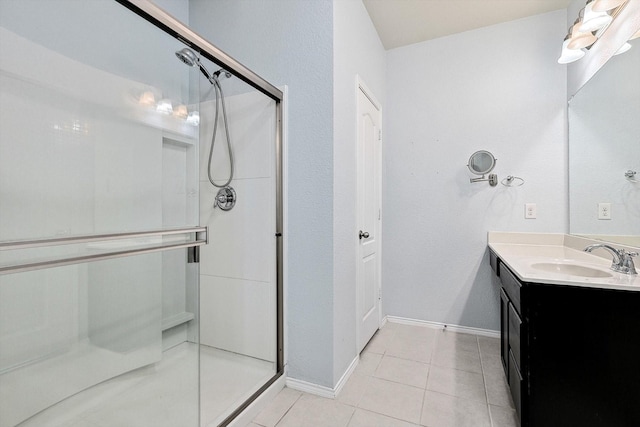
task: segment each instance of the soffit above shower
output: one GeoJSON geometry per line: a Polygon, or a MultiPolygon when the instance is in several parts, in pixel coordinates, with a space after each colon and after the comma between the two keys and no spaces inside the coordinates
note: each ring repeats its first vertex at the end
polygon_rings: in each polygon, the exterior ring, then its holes
{"type": "Polygon", "coordinates": [[[571,0],[362,0],[386,50],[445,36],[552,11],[567,8],[571,0]]]}

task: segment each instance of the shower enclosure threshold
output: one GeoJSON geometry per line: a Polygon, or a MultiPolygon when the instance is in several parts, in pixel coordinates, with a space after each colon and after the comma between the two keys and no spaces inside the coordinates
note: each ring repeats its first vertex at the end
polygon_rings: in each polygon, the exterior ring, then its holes
{"type": "MultiPolygon", "coordinates": [[[[215,427],[223,420],[242,402],[273,376],[274,364],[269,362],[201,345],[200,359],[201,373],[197,371],[198,357],[198,345],[185,342],[163,352],[161,361],[132,371],[89,388],[54,405],[21,423],[19,427],[53,426],[68,427],[107,427],[116,425],[139,426],[174,427],[178,425],[198,425],[198,416],[202,427],[215,427]],[[198,381],[200,377],[201,396],[200,415],[198,411],[198,381]]],[[[61,384],[51,383],[50,388],[61,384]]]]}

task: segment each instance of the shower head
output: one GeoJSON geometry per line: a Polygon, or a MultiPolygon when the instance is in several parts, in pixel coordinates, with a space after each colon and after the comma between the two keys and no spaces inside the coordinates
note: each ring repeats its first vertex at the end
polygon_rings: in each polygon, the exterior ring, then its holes
{"type": "Polygon", "coordinates": [[[190,48],[184,48],[175,52],[176,57],[182,62],[187,65],[193,67],[198,67],[202,73],[207,79],[210,83],[214,84],[212,76],[208,71],[202,64],[197,56],[190,48]]]}
{"type": "Polygon", "coordinates": [[[176,57],[182,62],[187,65],[191,67],[198,67],[204,76],[208,79],[210,83],[215,85],[218,79],[221,74],[228,78],[232,77],[231,73],[223,69],[219,70],[212,75],[208,71],[202,64],[196,54],[190,48],[184,48],[180,50],[175,52],[176,57]]]}
{"type": "Polygon", "coordinates": [[[199,60],[193,51],[187,48],[185,48],[175,52],[176,57],[180,60],[185,64],[189,66],[194,67],[199,66],[199,60]]]}

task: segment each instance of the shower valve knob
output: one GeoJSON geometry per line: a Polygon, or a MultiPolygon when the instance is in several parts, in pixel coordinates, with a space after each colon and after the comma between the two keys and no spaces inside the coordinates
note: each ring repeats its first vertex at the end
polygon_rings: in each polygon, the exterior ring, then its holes
{"type": "Polygon", "coordinates": [[[359,238],[360,240],[364,238],[366,239],[369,238],[370,235],[369,232],[363,232],[361,229],[359,233],[359,238]]]}
{"type": "Polygon", "coordinates": [[[214,208],[217,207],[224,211],[228,211],[232,209],[235,205],[237,198],[235,190],[231,187],[227,186],[228,187],[221,188],[216,196],[215,201],[214,208]]]}

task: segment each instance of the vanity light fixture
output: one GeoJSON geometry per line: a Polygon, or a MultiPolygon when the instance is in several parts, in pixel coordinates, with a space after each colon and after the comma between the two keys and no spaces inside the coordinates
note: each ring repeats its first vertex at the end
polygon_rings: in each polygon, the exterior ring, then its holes
{"type": "MultiPolygon", "coordinates": [[[[625,4],[629,0],[587,0],[585,8],[581,9],[576,20],[563,41],[561,55],[557,62],[560,64],[567,64],[581,59],[586,53],[583,49],[589,49],[599,39],[623,8],[625,4]]],[[[631,48],[630,44],[626,43],[614,54],[620,54],[625,52],[631,48]]],[[[640,37],[640,31],[637,31],[629,40],[640,37]]]]}
{"type": "Polygon", "coordinates": [[[608,25],[612,21],[612,17],[605,11],[593,11],[593,5],[596,0],[589,0],[586,5],[584,11],[584,15],[581,24],[579,28],[581,32],[590,32],[597,31],[603,28],[608,25]]]}
{"type": "MultiPolygon", "coordinates": [[[[572,28],[571,33],[571,38],[567,46],[570,49],[580,49],[589,47],[597,41],[597,37],[590,31],[581,31],[581,19],[577,18],[572,28]]],[[[581,10],[581,15],[583,13],[581,10]]]]}
{"type": "Polygon", "coordinates": [[[571,35],[569,33],[565,38],[563,42],[561,55],[557,62],[560,64],[566,64],[577,61],[582,58],[585,54],[584,50],[578,49],[569,49],[568,45],[571,39],[571,35]]]}
{"type": "Polygon", "coordinates": [[[628,0],[594,0],[592,9],[597,12],[602,12],[614,9],[618,7],[628,0]]]}

